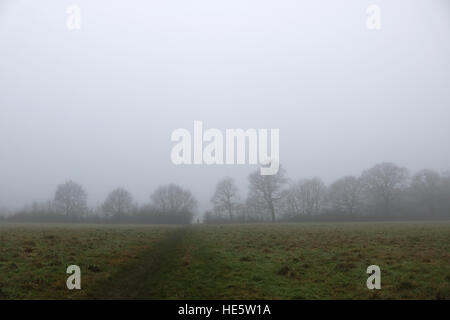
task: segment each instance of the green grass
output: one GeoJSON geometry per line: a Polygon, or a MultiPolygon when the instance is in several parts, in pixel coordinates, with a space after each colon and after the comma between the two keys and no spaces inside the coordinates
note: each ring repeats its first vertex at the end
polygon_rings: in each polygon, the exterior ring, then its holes
{"type": "Polygon", "coordinates": [[[450,299],[450,222],[399,222],[395,223],[278,224],[226,225],[211,226],[199,225],[189,227],[89,226],[84,227],[60,226],[0,226],[0,299],[46,298],[165,299],[450,299]],[[82,270],[82,291],[70,291],[65,288],[65,268],[70,264],[78,264],[82,270]],[[381,266],[381,290],[367,290],[366,285],[366,268],[373,264],[381,266]]]}
{"type": "Polygon", "coordinates": [[[173,227],[108,226],[16,224],[2,224],[0,228],[0,299],[57,299],[86,298],[91,288],[100,281],[111,278],[121,268],[134,260],[142,253],[152,249],[158,242],[170,233],[173,227]],[[82,290],[69,291],[66,286],[66,280],[69,275],[66,272],[67,267],[73,264],[80,266],[82,274],[82,290]]]}

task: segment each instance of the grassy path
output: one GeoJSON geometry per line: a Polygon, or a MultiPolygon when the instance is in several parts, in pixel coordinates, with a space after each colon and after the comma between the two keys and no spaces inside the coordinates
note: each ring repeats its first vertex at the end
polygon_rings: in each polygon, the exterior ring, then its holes
{"type": "Polygon", "coordinates": [[[7,299],[85,299],[91,295],[91,290],[96,288],[98,284],[114,276],[143,255],[156,248],[178,228],[174,226],[105,225],[67,224],[22,224],[0,223],[0,300],[7,299]],[[78,265],[82,272],[82,290],[68,290],[66,284],[68,276],[66,270],[69,265],[78,265]]]}
{"type": "Polygon", "coordinates": [[[99,299],[157,299],[160,295],[161,282],[165,280],[168,271],[177,267],[177,263],[185,250],[184,245],[186,233],[188,232],[187,228],[179,228],[175,230],[155,248],[138,257],[132,264],[128,265],[107,281],[100,284],[93,290],[88,298],[99,299]]]}
{"type": "Polygon", "coordinates": [[[380,223],[376,224],[298,224],[206,226],[193,226],[175,229],[152,249],[137,257],[132,264],[127,264],[117,273],[92,291],[91,297],[102,299],[399,299],[450,299],[450,223],[380,223]],[[366,267],[374,263],[382,268],[382,290],[372,291],[366,288],[366,267]]]}

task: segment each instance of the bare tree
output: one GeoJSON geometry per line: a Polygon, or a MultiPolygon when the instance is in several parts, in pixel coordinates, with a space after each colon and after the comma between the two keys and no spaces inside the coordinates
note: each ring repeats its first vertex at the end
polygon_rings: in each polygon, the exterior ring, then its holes
{"type": "Polygon", "coordinates": [[[194,211],[197,207],[197,202],[196,200],[189,190],[186,190],[174,184],[159,187],[151,196],[153,207],[161,212],[165,214],[170,214],[174,215],[179,214],[189,215],[191,220],[193,218],[194,211]]]}
{"type": "Polygon", "coordinates": [[[326,192],[326,186],[320,178],[316,177],[312,179],[308,179],[300,180],[297,184],[292,187],[291,196],[296,208],[298,213],[308,215],[319,214],[321,210],[322,205],[324,201],[326,192]]]}
{"type": "Polygon", "coordinates": [[[276,220],[276,207],[277,203],[282,199],[283,191],[284,186],[286,185],[288,181],[285,175],[284,169],[280,167],[278,173],[274,175],[260,175],[260,169],[249,175],[249,198],[258,203],[263,203],[270,213],[272,222],[276,220]]]}
{"type": "Polygon", "coordinates": [[[297,190],[297,184],[291,186],[287,189],[283,190],[282,196],[282,200],[279,204],[278,207],[281,212],[282,217],[288,219],[292,219],[301,214],[300,203],[297,190]]]}
{"type": "Polygon", "coordinates": [[[218,182],[215,192],[211,200],[214,206],[215,210],[221,211],[225,211],[229,216],[230,221],[232,221],[234,213],[235,213],[237,204],[239,200],[238,190],[233,179],[229,177],[227,177],[218,182]]]}
{"type": "Polygon", "coordinates": [[[134,208],[132,195],[126,190],[122,188],[118,188],[111,192],[107,197],[105,201],[102,206],[103,212],[106,216],[111,217],[117,217],[130,215],[133,211],[134,208]]]}
{"type": "Polygon", "coordinates": [[[362,189],[361,183],[359,179],[351,176],[347,176],[339,179],[330,185],[328,192],[328,199],[333,209],[341,213],[345,213],[352,216],[358,211],[361,205],[362,189]]]}
{"type": "Polygon", "coordinates": [[[67,182],[58,186],[55,194],[54,201],[55,206],[58,211],[65,215],[69,217],[78,217],[82,215],[87,212],[87,195],[82,186],[72,181],[67,182]]]}
{"type": "Polygon", "coordinates": [[[363,172],[361,179],[367,198],[373,200],[377,209],[383,211],[386,217],[390,217],[394,202],[399,195],[399,193],[405,185],[408,177],[408,171],[406,168],[400,167],[392,163],[381,163],[363,172]]]}
{"type": "Polygon", "coordinates": [[[432,216],[436,215],[438,206],[440,201],[441,179],[440,175],[438,173],[431,170],[423,170],[413,175],[410,186],[412,195],[416,206],[423,207],[424,205],[427,209],[428,213],[432,216]]]}
{"type": "MultiPolygon", "coordinates": [[[[241,213],[244,221],[251,221],[255,222],[266,221],[268,217],[271,219],[271,214],[269,208],[268,208],[265,200],[257,194],[253,193],[254,194],[249,194],[241,208],[241,213]]],[[[279,203],[283,203],[280,200],[279,203]]]]}

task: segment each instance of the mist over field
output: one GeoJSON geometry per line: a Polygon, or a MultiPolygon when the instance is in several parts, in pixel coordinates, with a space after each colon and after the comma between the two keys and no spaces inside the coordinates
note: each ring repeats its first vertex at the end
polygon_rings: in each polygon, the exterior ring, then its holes
{"type": "Polygon", "coordinates": [[[427,167],[441,174],[450,169],[450,92],[448,88],[450,77],[449,7],[447,1],[376,1],[382,9],[382,26],[380,30],[369,30],[366,26],[368,1],[347,1],[345,5],[332,1],[179,1],[134,1],[132,6],[122,1],[76,1],[81,9],[81,30],[68,30],[66,26],[68,1],[14,1],[2,0],[0,6],[0,206],[16,210],[28,205],[53,199],[57,186],[70,180],[80,183],[87,193],[88,205],[94,208],[102,205],[108,194],[116,188],[124,188],[132,194],[135,202],[146,204],[158,186],[174,183],[190,190],[198,201],[197,217],[210,207],[216,183],[226,175],[234,179],[244,199],[247,195],[249,174],[259,167],[252,165],[174,165],[171,161],[171,133],[179,127],[192,131],[195,119],[203,121],[205,128],[229,129],[280,128],[280,161],[292,181],[319,177],[328,185],[346,175],[359,176],[365,170],[379,163],[391,162],[416,172],[427,167]]]}
{"type": "MultiPolygon", "coordinates": [[[[220,319],[234,317],[236,307],[242,314],[276,319],[282,311],[305,312],[305,306],[335,312],[337,306],[318,308],[316,304],[276,304],[275,300],[450,300],[450,2],[446,0],[309,0],[94,0],[0,0],[0,303],[4,300],[158,300],[144,305],[146,315],[164,313],[165,318],[220,319]]],[[[99,311],[133,310],[115,303],[99,311]]],[[[403,309],[413,310],[411,303],[403,309]]]]}

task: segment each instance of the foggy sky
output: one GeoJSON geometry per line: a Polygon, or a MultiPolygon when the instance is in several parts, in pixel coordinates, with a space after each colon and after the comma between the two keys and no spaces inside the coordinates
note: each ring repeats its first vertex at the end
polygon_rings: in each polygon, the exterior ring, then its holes
{"type": "Polygon", "coordinates": [[[292,179],[320,176],[327,183],[347,174],[357,174],[379,162],[391,161],[414,170],[429,168],[442,172],[450,169],[450,7],[447,0],[383,1],[214,0],[110,1],[103,0],[41,1],[0,0],[0,206],[19,207],[27,203],[52,199],[57,185],[71,179],[82,184],[89,195],[89,203],[94,206],[101,203],[109,191],[117,187],[127,188],[140,203],[148,201],[151,193],[159,185],[173,182],[190,189],[200,201],[200,212],[208,207],[216,182],[224,176],[234,176],[244,197],[247,191],[247,176],[256,166],[174,166],[170,159],[172,130],[186,128],[192,132],[194,120],[201,120],[206,128],[230,129],[237,128],[280,128],[280,160],[292,179]],[[367,30],[366,25],[366,9],[369,4],[378,4],[382,11],[382,30],[367,30]],[[66,26],[66,6],[78,4],[82,11],[81,30],[69,31],[66,26]]]}

